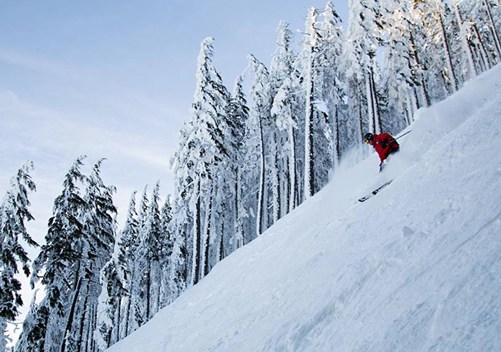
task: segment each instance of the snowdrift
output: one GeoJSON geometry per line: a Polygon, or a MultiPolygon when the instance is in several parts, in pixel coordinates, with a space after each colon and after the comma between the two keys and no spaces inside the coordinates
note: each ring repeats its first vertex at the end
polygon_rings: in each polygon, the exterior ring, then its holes
{"type": "Polygon", "coordinates": [[[110,348],[111,352],[217,351],[501,351],[501,65],[468,83],[461,91],[433,107],[419,111],[411,133],[401,139],[401,149],[381,175],[377,173],[378,158],[375,154],[355,165],[342,167],[327,187],[279,222],[256,240],[225,259],[204,279],[135,333],[110,348]],[[389,178],[395,180],[377,195],[362,204],[356,199],[389,178]]]}

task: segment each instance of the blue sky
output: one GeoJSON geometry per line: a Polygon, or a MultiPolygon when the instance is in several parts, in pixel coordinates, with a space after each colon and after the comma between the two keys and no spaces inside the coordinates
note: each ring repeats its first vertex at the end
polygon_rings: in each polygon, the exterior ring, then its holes
{"type": "MultiPolygon", "coordinates": [[[[39,190],[32,196],[34,216],[44,225],[50,214],[53,199],[60,191],[64,174],[79,155],[87,155],[88,166],[103,157],[108,158],[103,167],[104,182],[118,186],[117,203],[123,211],[133,190],[139,190],[160,180],[163,194],[173,192],[169,160],[177,146],[178,132],[183,122],[188,120],[194,90],[196,62],[201,41],[209,35],[215,38],[215,64],[230,90],[237,75],[246,68],[248,54],[252,53],[268,65],[275,47],[277,25],[281,19],[289,22],[292,30],[302,30],[309,5],[323,9],[327,1],[292,1],[288,0],[256,1],[215,0],[209,1],[103,0],[21,0],[0,2],[0,193],[4,194],[10,178],[27,159],[35,162],[34,178],[39,190]]],[[[344,15],[346,0],[333,0],[340,12],[344,15]]]]}

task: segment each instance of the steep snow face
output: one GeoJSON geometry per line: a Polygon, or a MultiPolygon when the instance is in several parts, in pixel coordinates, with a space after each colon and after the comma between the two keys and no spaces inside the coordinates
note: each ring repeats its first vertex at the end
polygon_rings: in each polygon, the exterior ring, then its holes
{"type": "Polygon", "coordinates": [[[224,260],[203,280],[134,334],[112,347],[110,351],[158,352],[163,351],[478,351],[501,351],[501,65],[467,84],[461,91],[440,104],[420,111],[410,134],[401,139],[401,151],[394,156],[383,173],[377,174],[378,159],[375,154],[355,165],[342,167],[327,187],[279,222],[256,240],[224,260]],[[388,187],[366,202],[358,203],[357,198],[387,179],[395,179],[388,187]]]}

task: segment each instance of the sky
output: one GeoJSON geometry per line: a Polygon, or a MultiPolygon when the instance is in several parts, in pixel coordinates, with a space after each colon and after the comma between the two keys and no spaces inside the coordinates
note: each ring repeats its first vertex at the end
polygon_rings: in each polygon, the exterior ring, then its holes
{"type": "MultiPolygon", "coordinates": [[[[0,2],[0,199],[6,193],[11,178],[26,161],[31,160],[36,165],[32,175],[38,190],[30,195],[31,209],[36,221],[28,223],[28,230],[37,242],[43,245],[47,221],[51,215],[53,202],[61,191],[64,176],[77,157],[86,155],[84,171],[89,171],[94,163],[103,158],[102,174],[105,184],[117,186],[115,201],[119,211],[119,228],[122,224],[132,191],[141,192],[147,184],[150,191],[159,179],[163,197],[174,191],[169,161],[178,145],[178,132],[184,122],[188,121],[195,88],[195,73],[200,44],[205,37],[215,37],[214,63],[229,90],[236,78],[247,66],[247,58],[250,53],[268,65],[275,49],[276,30],[280,21],[288,21],[299,42],[309,6],[323,9],[328,1],[254,0],[162,0],[22,0],[0,2]]],[[[341,15],[346,18],[346,0],[333,0],[341,15]]],[[[37,251],[29,250],[33,260],[37,251]]]]}
{"type": "Polygon", "coordinates": [[[293,351],[308,352],[331,351],[429,351],[460,352],[501,350],[501,210],[501,138],[501,64],[469,82],[453,96],[431,107],[418,110],[415,122],[407,128],[412,132],[399,140],[401,147],[382,173],[378,172],[379,159],[374,151],[361,161],[348,157],[323,189],[276,223],[254,241],[236,251],[216,265],[208,275],[137,331],[111,347],[108,352],[162,352],[293,351]],[[357,199],[389,180],[393,182],[367,201],[360,203],[357,199]]]}

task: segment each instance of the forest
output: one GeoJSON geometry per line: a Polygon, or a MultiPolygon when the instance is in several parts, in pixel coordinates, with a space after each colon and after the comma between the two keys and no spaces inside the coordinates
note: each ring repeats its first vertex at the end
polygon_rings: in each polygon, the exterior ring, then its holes
{"type": "Polygon", "coordinates": [[[117,210],[113,202],[114,186],[105,184],[101,177],[102,160],[95,161],[88,175],[82,171],[88,158],[79,155],[64,177],[60,195],[55,199],[44,244],[35,243],[25,225],[31,220],[29,195],[37,189],[30,175],[34,164],[28,161],[11,180],[10,188],[0,203],[0,350],[7,350],[6,325],[19,318],[19,307],[25,303],[20,295],[21,284],[15,275],[20,271],[30,277],[32,288],[41,287],[31,305],[14,351],[102,351],[135,331],[181,294],[204,278],[218,262],[254,239],[321,189],[348,153],[362,145],[365,132],[396,134],[413,122],[414,113],[453,94],[469,80],[501,62],[501,11],[496,0],[349,0],[349,20],[345,26],[332,3],[328,2],[324,9],[309,8],[303,33],[294,33],[285,21],[277,27],[276,49],[269,65],[250,54],[247,67],[229,90],[212,61],[216,54],[214,38],[206,38],[201,44],[196,75],[196,87],[190,116],[179,133],[179,146],[170,163],[175,175],[174,194],[162,196],[159,182],[150,190],[132,193],[125,223],[119,227],[116,220],[117,210]],[[39,246],[39,255],[31,261],[24,246],[39,246]]]}

